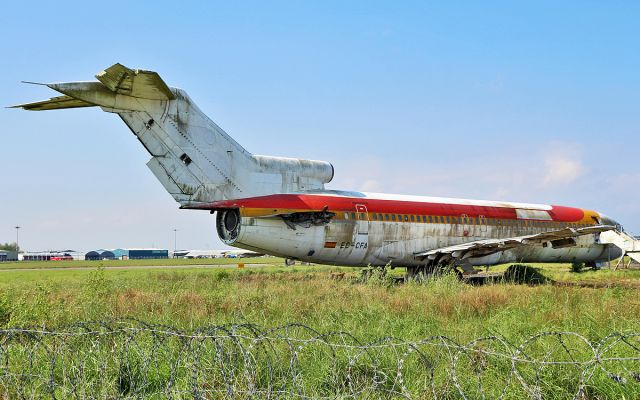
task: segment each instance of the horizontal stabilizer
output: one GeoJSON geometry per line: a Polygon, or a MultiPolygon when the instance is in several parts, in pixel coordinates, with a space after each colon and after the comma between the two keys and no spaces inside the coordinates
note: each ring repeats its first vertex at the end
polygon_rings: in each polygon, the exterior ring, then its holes
{"type": "Polygon", "coordinates": [[[157,72],[142,70],[134,70],[117,63],[95,75],[96,78],[105,86],[112,91],[121,94],[139,98],[154,100],[173,100],[175,97],[171,90],[161,78],[157,72]]]}
{"type": "Polygon", "coordinates": [[[22,104],[9,107],[12,108],[22,108],[26,110],[38,111],[62,109],[72,108],[91,107],[96,105],[85,101],[68,96],[65,95],[63,96],[54,97],[48,100],[41,101],[30,103],[22,104]]]}

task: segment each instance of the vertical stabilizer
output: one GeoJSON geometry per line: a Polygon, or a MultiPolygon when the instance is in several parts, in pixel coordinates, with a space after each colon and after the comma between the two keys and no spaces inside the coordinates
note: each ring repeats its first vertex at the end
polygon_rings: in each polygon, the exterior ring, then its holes
{"type": "Polygon", "coordinates": [[[48,84],[47,86],[65,95],[43,101],[15,106],[34,111],[43,110],[98,106],[107,112],[118,114],[152,157],[147,165],[166,190],[184,207],[222,200],[243,198],[271,194],[323,189],[333,176],[333,167],[328,162],[252,155],[243,148],[198,108],[184,91],[168,86],[156,72],[130,69],[120,64],[115,64],[96,75],[98,82],[75,82],[48,84]]]}

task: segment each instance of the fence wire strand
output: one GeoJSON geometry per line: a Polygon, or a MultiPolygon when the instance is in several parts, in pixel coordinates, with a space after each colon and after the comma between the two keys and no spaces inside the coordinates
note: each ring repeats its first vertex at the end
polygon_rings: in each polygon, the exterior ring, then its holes
{"type": "Polygon", "coordinates": [[[460,398],[464,399],[495,398],[591,398],[640,397],[640,333],[613,333],[601,339],[589,339],[575,332],[542,332],[515,343],[497,335],[478,338],[467,343],[459,343],[446,336],[433,336],[414,341],[407,341],[389,336],[367,343],[347,332],[323,333],[303,324],[295,323],[268,329],[249,324],[207,326],[189,331],[129,319],[104,322],[84,322],[53,329],[18,328],[0,329],[0,399],[133,398],[145,397],[178,399],[311,398],[460,398]]]}

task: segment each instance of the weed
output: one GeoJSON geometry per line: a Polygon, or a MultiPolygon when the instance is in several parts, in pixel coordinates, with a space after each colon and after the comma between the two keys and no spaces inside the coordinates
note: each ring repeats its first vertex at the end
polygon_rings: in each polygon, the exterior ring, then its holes
{"type": "Polygon", "coordinates": [[[8,293],[0,293],[0,327],[4,326],[8,323],[11,318],[11,302],[10,304],[8,293]]]}
{"type": "Polygon", "coordinates": [[[578,273],[582,272],[584,270],[585,266],[585,264],[581,262],[573,261],[571,265],[571,272],[578,273]]]}
{"type": "Polygon", "coordinates": [[[535,285],[548,283],[551,281],[546,277],[537,269],[528,265],[519,264],[515,264],[508,267],[503,276],[504,281],[511,283],[524,284],[530,284],[535,285]]]}

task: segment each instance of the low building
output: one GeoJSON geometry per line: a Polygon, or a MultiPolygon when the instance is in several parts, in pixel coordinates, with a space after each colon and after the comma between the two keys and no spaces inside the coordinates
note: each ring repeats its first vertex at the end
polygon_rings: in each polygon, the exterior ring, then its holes
{"type": "Polygon", "coordinates": [[[96,251],[90,251],[85,254],[85,260],[89,261],[93,261],[100,260],[100,253],[96,251]]]}
{"type": "Polygon", "coordinates": [[[112,254],[115,259],[120,259],[124,260],[129,259],[164,259],[168,258],[168,250],[164,249],[146,248],[133,248],[131,249],[115,249],[111,250],[112,254]]]}
{"type": "Polygon", "coordinates": [[[168,258],[168,250],[160,249],[128,249],[128,253],[129,259],[164,259],[168,258]]]}
{"type": "Polygon", "coordinates": [[[100,254],[102,260],[112,260],[116,259],[115,255],[112,251],[108,250],[103,250],[100,254]]]}
{"type": "Polygon", "coordinates": [[[113,252],[109,250],[99,249],[101,250],[96,250],[90,251],[85,254],[85,260],[95,261],[100,260],[112,260],[116,259],[114,252],[113,252]]]}
{"type": "Polygon", "coordinates": [[[257,257],[263,256],[265,254],[246,250],[236,249],[231,250],[178,250],[173,253],[173,258],[185,258],[189,259],[198,258],[234,258],[257,257]]]}
{"type": "Polygon", "coordinates": [[[18,253],[17,251],[5,250],[0,250],[0,262],[11,261],[18,261],[18,253]]]}
{"type": "Polygon", "coordinates": [[[50,261],[73,260],[84,259],[84,254],[81,254],[73,250],[61,250],[59,251],[52,251],[30,252],[26,252],[22,254],[23,261],[50,261]]]}
{"type": "Polygon", "coordinates": [[[183,258],[192,259],[197,258],[201,259],[210,258],[220,258],[224,257],[225,250],[178,250],[173,253],[173,258],[183,258]]]}

